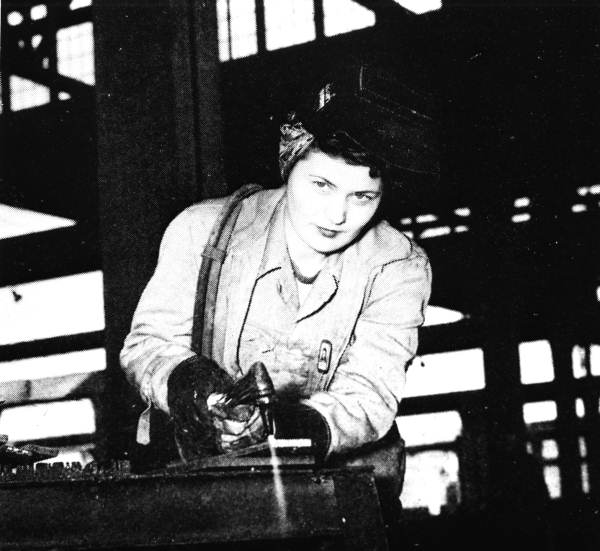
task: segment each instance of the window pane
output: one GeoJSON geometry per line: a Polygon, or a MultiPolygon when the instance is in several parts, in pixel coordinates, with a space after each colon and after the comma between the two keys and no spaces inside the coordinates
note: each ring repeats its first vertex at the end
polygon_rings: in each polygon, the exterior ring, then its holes
{"type": "Polygon", "coordinates": [[[447,442],[454,442],[462,432],[462,421],[458,411],[446,411],[433,413],[410,415],[404,415],[397,418],[397,423],[398,429],[402,437],[405,440],[407,447],[433,444],[447,442]]]}
{"type": "Polygon", "coordinates": [[[584,378],[587,374],[585,362],[586,356],[586,350],[583,346],[575,345],[572,350],[572,361],[573,377],[576,379],[584,378]]]}
{"type": "Polygon", "coordinates": [[[314,40],[316,36],[314,17],[314,7],[313,0],[288,0],[284,2],[280,0],[264,0],[266,36],[266,50],[273,50],[314,40]]]}
{"type": "Polygon", "coordinates": [[[91,85],[95,83],[94,60],[93,33],[92,23],[90,22],[64,28],[59,30],[56,35],[57,43],[57,67],[60,74],[76,79],[91,85]]]}
{"type": "Polygon", "coordinates": [[[587,457],[587,450],[586,441],[584,437],[579,437],[578,440],[579,452],[581,457],[583,458],[587,457]]]}
{"type": "Polygon", "coordinates": [[[92,434],[96,431],[95,422],[95,414],[92,402],[88,399],[73,401],[59,402],[22,406],[4,409],[0,415],[0,434],[6,434],[11,441],[27,441],[53,437],[84,434],[92,434]]]}
{"type": "Polygon", "coordinates": [[[34,380],[46,378],[62,377],[74,374],[89,373],[105,370],[106,364],[106,355],[104,349],[94,349],[92,350],[80,351],[43,357],[37,357],[0,363],[0,382],[34,380]]]}
{"type": "Polygon", "coordinates": [[[480,389],[485,388],[485,379],[483,353],[482,349],[471,349],[466,350],[426,355],[421,357],[421,361],[417,358],[411,365],[407,373],[406,397],[430,395],[480,389]]]}
{"type": "Polygon", "coordinates": [[[541,453],[543,458],[547,460],[557,459],[559,455],[558,445],[555,439],[546,439],[542,441],[542,448],[541,453]]]}
{"type": "Polygon", "coordinates": [[[552,401],[542,401],[538,402],[534,402],[523,404],[523,413],[525,424],[531,424],[556,420],[557,416],[557,409],[556,402],[552,401]]]}
{"type": "Polygon", "coordinates": [[[584,401],[580,398],[576,398],[575,403],[575,409],[577,417],[582,418],[585,416],[585,405],[584,401]]]}
{"type": "Polygon", "coordinates": [[[459,464],[456,452],[432,450],[407,455],[406,474],[401,500],[404,508],[410,509],[419,508],[427,508],[431,515],[438,515],[442,512],[442,508],[446,506],[454,508],[460,502],[459,481],[459,464]]]}
{"type": "Polygon", "coordinates": [[[558,466],[554,465],[550,465],[544,467],[543,473],[550,497],[554,499],[561,497],[561,481],[560,470],[558,466]]]}
{"type": "Polygon", "coordinates": [[[72,0],[69,6],[70,9],[73,10],[89,6],[92,4],[92,0],[72,0]]]}
{"type": "Polygon", "coordinates": [[[30,80],[15,76],[10,76],[10,92],[11,110],[16,111],[46,104],[50,102],[50,93],[48,87],[38,84],[30,80]]]}
{"type": "Polygon", "coordinates": [[[591,374],[595,376],[600,376],[600,345],[595,344],[590,346],[590,364],[591,374]]]}
{"type": "Polygon", "coordinates": [[[20,25],[23,21],[23,17],[21,13],[16,11],[15,11],[8,13],[7,20],[8,24],[12,26],[16,26],[20,25]]]}
{"type": "Polygon", "coordinates": [[[554,380],[554,371],[551,348],[549,342],[545,340],[527,342],[519,344],[519,349],[521,380],[522,384],[528,384],[549,382],[554,380]]]}
{"type": "Polygon", "coordinates": [[[257,38],[255,4],[254,0],[217,0],[217,13],[219,44],[219,56],[221,61],[245,57],[257,53],[257,38]]]}
{"type": "Polygon", "coordinates": [[[40,4],[32,7],[30,11],[31,19],[33,20],[37,20],[42,19],[47,16],[47,6],[42,4],[40,4]]]}
{"type": "Polygon", "coordinates": [[[7,287],[0,288],[0,345],[72,334],[102,330],[104,325],[103,281],[102,272],[98,271],[7,287]]]}
{"type": "Polygon", "coordinates": [[[589,472],[587,463],[582,463],[581,466],[581,473],[582,491],[586,494],[590,492],[589,472]]]}
{"type": "Polygon", "coordinates": [[[374,12],[351,0],[324,0],[323,4],[324,18],[324,34],[327,36],[332,36],[372,26],[374,25],[376,20],[374,12]]]}

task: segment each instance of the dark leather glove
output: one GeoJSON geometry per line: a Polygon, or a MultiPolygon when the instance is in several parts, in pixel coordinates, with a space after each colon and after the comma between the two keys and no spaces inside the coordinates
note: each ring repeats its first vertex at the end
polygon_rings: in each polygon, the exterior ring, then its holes
{"type": "Polygon", "coordinates": [[[324,417],[315,409],[303,403],[295,402],[276,401],[272,406],[272,412],[274,424],[274,432],[275,438],[284,439],[309,438],[312,440],[314,454],[317,462],[323,462],[330,446],[331,440],[331,436],[330,429],[324,417]]]}
{"type": "Polygon", "coordinates": [[[216,440],[217,436],[215,428],[208,410],[207,401],[208,396],[213,393],[222,393],[233,384],[233,379],[213,361],[200,356],[194,356],[178,365],[169,376],[167,399],[174,425],[175,440],[182,460],[187,462],[200,457],[219,454],[216,440]]]}

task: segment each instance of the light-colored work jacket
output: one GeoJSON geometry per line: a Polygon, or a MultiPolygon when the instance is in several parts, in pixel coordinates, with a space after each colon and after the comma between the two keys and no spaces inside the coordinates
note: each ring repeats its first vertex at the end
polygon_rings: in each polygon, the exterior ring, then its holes
{"type": "MultiPolygon", "coordinates": [[[[430,295],[431,275],[427,255],[415,243],[384,221],[379,222],[347,248],[329,257],[305,301],[283,319],[283,306],[271,301],[293,301],[287,255],[282,255],[282,219],[285,209],[285,188],[262,191],[245,199],[223,264],[216,307],[213,359],[234,378],[240,377],[255,360],[262,360],[271,372],[277,391],[299,380],[297,391],[304,402],[319,411],[327,421],[331,432],[330,454],[350,451],[382,438],[392,426],[403,391],[406,367],[416,353],[418,327],[424,322],[424,310],[430,295]]],[[[167,229],[161,245],[157,267],[141,298],[121,354],[121,363],[129,379],[138,386],[143,399],[168,413],[167,394],[167,377],[178,364],[193,355],[190,345],[196,287],[204,246],[224,200],[210,200],[191,206],[174,219],[167,229]]]]}

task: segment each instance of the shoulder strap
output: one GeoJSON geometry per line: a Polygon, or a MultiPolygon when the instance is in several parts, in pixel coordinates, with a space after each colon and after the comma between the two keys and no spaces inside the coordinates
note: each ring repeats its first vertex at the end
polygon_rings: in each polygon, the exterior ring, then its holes
{"type": "Polygon", "coordinates": [[[223,207],[212,229],[202,255],[202,261],[198,277],[195,300],[191,341],[192,350],[197,354],[212,359],[212,345],[214,329],[214,318],[216,305],[218,285],[222,266],[225,259],[228,245],[244,199],[261,190],[261,186],[254,184],[249,184],[240,188],[229,197],[223,207]]]}

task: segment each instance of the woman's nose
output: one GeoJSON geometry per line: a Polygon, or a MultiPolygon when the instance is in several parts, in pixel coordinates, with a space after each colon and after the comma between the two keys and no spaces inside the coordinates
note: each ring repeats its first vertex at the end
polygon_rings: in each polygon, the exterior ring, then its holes
{"type": "Polygon", "coordinates": [[[329,203],[328,214],[329,220],[332,224],[337,225],[341,225],[346,221],[347,207],[345,199],[334,199],[329,203]]]}

